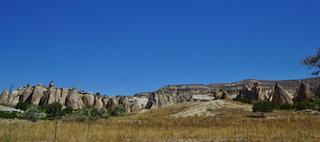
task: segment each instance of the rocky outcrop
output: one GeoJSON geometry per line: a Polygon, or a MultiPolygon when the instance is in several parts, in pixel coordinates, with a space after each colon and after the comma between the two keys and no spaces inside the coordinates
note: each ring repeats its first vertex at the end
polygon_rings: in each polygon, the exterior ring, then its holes
{"type": "Polygon", "coordinates": [[[149,97],[148,102],[146,106],[147,109],[153,109],[162,108],[173,105],[177,102],[176,101],[175,96],[171,94],[159,94],[155,93],[153,94],[149,97]]]}
{"type": "Polygon", "coordinates": [[[66,99],[66,106],[76,110],[79,109],[81,109],[85,107],[85,106],[82,101],[82,96],[79,92],[78,94],[78,91],[74,88],[70,90],[68,95],[66,99]]]}
{"type": "Polygon", "coordinates": [[[22,91],[18,93],[21,93],[20,97],[20,101],[18,102],[27,102],[27,99],[31,96],[34,91],[33,92],[34,88],[33,86],[32,88],[32,86],[28,84],[28,85],[19,91],[22,91]]]}
{"type": "Polygon", "coordinates": [[[130,111],[131,112],[138,112],[144,109],[145,109],[146,106],[148,102],[148,99],[144,97],[133,97],[128,99],[128,103],[130,111]]]}
{"type": "Polygon", "coordinates": [[[278,83],[275,84],[277,85],[275,85],[272,97],[272,102],[276,104],[293,104],[292,98],[293,99],[292,95],[287,91],[278,83]]]}
{"type": "Polygon", "coordinates": [[[9,95],[9,91],[5,90],[1,93],[0,100],[0,105],[8,106],[6,105],[8,105],[9,95]]]}
{"type": "Polygon", "coordinates": [[[310,101],[313,97],[313,95],[308,85],[304,83],[301,83],[298,89],[297,94],[294,99],[294,102],[301,102],[310,101]]]}
{"type": "Polygon", "coordinates": [[[7,106],[11,107],[15,107],[19,102],[19,96],[20,98],[19,91],[17,90],[13,90],[15,91],[12,91],[9,97],[8,101],[8,105],[7,106]]]}
{"type": "Polygon", "coordinates": [[[94,99],[94,103],[93,104],[94,108],[100,109],[104,108],[104,103],[103,105],[102,97],[98,96],[95,96],[94,99]]]}
{"type": "Polygon", "coordinates": [[[109,100],[106,106],[106,108],[111,109],[112,109],[118,106],[119,102],[119,98],[117,97],[112,97],[110,98],[109,99],[109,100]]]}
{"type": "Polygon", "coordinates": [[[246,84],[240,92],[239,95],[240,98],[246,98],[250,99],[251,98],[252,90],[249,86],[249,84],[246,84]]]}
{"type": "Polygon", "coordinates": [[[243,88],[239,93],[238,99],[239,98],[249,100],[252,102],[257,102],[262,101],[269,100],[270,97],[269,96],[268,90],[264,90],[261,86],[262,85],[258,82],[256,82],[252,85],[251,89],[249,84],[246,84],[243,88]]]}
{"type": "Polygon", "coordinates": [[[258,82],[254,83],[254,84],[251,90],[252,90],[252,97],[251,97],[253,101],[262,101],[269,100],[270,97],[269,96],[267,91],[263,90],[260,83],[258,82]]]}
{"type": "Polygon", "coordinates": [[[46,87],[39,84],[32,90],[34,90],[32,94],[28,97],[27,102],[28,102],[34,105],[39,105],[42,98],[47,91],[47,88],[46,87]]]}
{"type": "Polygon", "coordinates": [[[82,96],[82,100],[85,106],[88,107],[93,107],[94,105],[95,100],[95,96],[93,94],[89,93],[84,93],[82,96]]]}
{"type": "Polygon", "coordinates": [[[40,105],[45,106],[52,104],[58,101],[56,100],[58,99],[56,95],[57,88],[56,90],[54,87],[50,87],[50,89],[49,87],[45,93],[44,91],[44,96],[42,98],[40,102],[40,105]]]}
{"type": "Polygon", "coordinates": [[[124,107],[126,112],[134,112],[139,111],[145,109],[148,100],[146,96],[124,97],[125,96],[112,97],[104,96],[97,93],[95,94],[82,91],[77,91],[76,88],[69,89],[67,88],[56,88],[52,81],[47,87],[40,84],[34,86],[28,85],[24,87],[16,89],[11,92],[5,90],[1,93],[0,100],[0,105],[8,106],[11,107],[15,107],[19,102],[23,102],[28,103],[35,105],[47,106],[54,103],[59,103],[65,107],[69,107],[76,110],[84,108],[92,108],[103,109],[101,108],[109,109],[113,109],[118,106],[124,107]]]}

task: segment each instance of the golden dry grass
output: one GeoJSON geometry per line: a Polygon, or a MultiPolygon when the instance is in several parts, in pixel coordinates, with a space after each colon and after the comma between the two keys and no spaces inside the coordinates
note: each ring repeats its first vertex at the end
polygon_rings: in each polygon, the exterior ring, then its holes
{"type": "Polygon", "coordinates": [[[152,141],[159,142],[182,142],[187,141],[191,142],[200,141],[208,142],[215,141],[254,141],[269,142],[277,141],[282,142],[303,141],[320,141],[320,116],[317,114],[288,112],[286,111],[279,111],[269,114],[269,118],[265,119],[247,117],[253,115],[249,112],[233,109],[227,109],[219,110],[220,115],[213,117],[172,118],[167,116],[183,110],[193,104],[181,104],[173,107],[151,111],[143,114],[136,114],[119,118],[111,118],[107,120],[100,120],[96,122],[88,123],[70,122],[59,122],[58,125],[56,140],[54,137],[55,131],[55,121],[42,121],[35,123],[20,120],[4,121],[0,121],[0,137],[1,141],[26,142],[67,142],[148,142],[152,141]]]}

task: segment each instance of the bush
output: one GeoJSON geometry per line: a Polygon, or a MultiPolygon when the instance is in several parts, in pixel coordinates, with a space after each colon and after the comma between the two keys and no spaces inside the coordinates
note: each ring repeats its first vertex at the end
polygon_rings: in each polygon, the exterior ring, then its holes
{"type": "Polygon", "coordinates": [[[72,114],[74,111],[71,107],[67,107],[63,109],[61,113],[62,116],[66,116],[72,114]]]}
{"type": "Polygon", "coordinates": [[[271,102],[267,101],[260,101],[262,102],[255,103],[253,107],[253,112],[260,112],[261,116],[261,117],[265,117],[264,113],[268,113],[273,112],[273,111],[276,107],[276,105],[271,102]]]}
{"type": "Polygon", "coordinates": [[[123,105],[118,105],[118,106],[110,110],[109,111],[111,116],[117,116],[115,117],[120,116],[124,116],[126,113],[125,109],[123,105]]]}
{"type": "Polygon", "coordinates": [[[309,109],[315,110],[315,104],[311,102],[298,102],[294,104],[293,107],[295,109],[299,111],[309,109]]]}
{"type": "Polygon", "coordinates": [[[281,104],[277,106],[277,109],[284,110],[292,110],[293,108],[294,107],[290,104],[281,104]]]}
{"type": "Polygon", "coordinates": [[[14,112],[0,111],[0,118],[9,119],[11,119],[18,118],[17,114],[18,113],[14,112]]]}
{"type": "Polygon", "coordinates": [[[35,122],[44,118],[45,118],[45,114],[44,114],[42,109],[41,108],[37,106],[31,105],[25,112],[21,114],[21,118],[29,120],[33,122],[35,122]]]}
{"type": "Polygon", "coordinates": [[[15,108],[20,110],[25,111],[31,106],[31,104],[26,102],[19,102],[16,106],[15,108]]]}
{"type": "Polygon", "coordinates": [[[55,103],[48,105],[46,108],[46,112],[49,118],[57,118],[62,116],[63,115],[62,112],[62,108],[63,106],[59,103],[55,103]]]}
{"type": "Polygon", "coordinates": [[[108,114],[107,110],[103,109],[89,108],[85,108],[78,111],[78,112],[76,116],[77,120],[80,121],[95,121],[101,118],[108,118],[109,115],[108,114]]]}

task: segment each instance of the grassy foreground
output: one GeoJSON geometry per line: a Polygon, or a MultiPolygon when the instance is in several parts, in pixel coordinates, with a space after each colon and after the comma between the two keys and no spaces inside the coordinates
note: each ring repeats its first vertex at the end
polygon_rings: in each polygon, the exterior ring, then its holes
{"type": "Polygon", "coordinates": [[[269,115],[268,119],[254,118],[252,113],[240,110],[230,109],[225,109],[219,110],[219,115],[212,117],[202,117],[174,118],[168,117],[172,114],[183,110],[190,106],[190,104],[181,104],[176,106],[168,108],[150,111],[143,114],[135,114],[124,117],[111,118],[106,120],[101,120],[94,122],[59,121],[57,124],[55,121],[40,121],[35,123],[19,120],[0,120],[0,141],[3,142],[92,142],[182,142],[186,141],[191,142],[202,141],[206,142],[219,141],[259,141],[263,142],[268,141],[290,142],[295,141],[320,141],[320,118],[319,114],[303,113],[299,113],[287,111],[277,111],[269,115]]]}

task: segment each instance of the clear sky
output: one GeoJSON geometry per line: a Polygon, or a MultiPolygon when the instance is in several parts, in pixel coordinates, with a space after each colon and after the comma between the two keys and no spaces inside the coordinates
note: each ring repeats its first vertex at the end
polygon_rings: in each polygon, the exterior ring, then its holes
{"type": "Polygon", "coordinates": [[[56,86],[70,87],[74,85],[83,90],[103,93],[109,95],[117,95],[121,94],[130,95],[142,91],[152,91],[165,85],[174,84],[229,82],[245,79],[296,79],[310,77],[310,70],[298,63],[305,56],[313,53],[320,44],[320,0],[314,0],[155,0],[111,0],[91,1],[73,0],[1,0],[0,8],[0,89],[9,88],[12,84],[16,87],[30,83],[39,83],[47,84],[51,80],[55,81],[56,86]]]}

